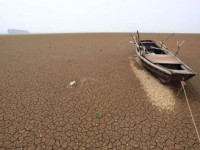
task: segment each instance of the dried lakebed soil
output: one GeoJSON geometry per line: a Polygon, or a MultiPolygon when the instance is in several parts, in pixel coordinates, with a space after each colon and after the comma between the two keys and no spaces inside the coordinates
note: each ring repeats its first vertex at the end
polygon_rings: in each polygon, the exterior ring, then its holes
{"type": "MultiPolygon", "coordinates": [[[[198,149],[200,148],[188,109],[187,105],[182,92],[178,99],[174,99],[172,95],[178,92],[178,88],[167,88],[161,84],[137,64],[134,60],[135,51],[133,47],[129,42],[131,39],[130,34],[49,34],[45,35],[28,35],[0,36],[0,149],[114,149],[198,149]],[[165,99],[161,99],[161,94],[165,99]]],[[[167,45],[171,48],[175,48],[176,41],[186,40],[185,44],[182,48],[179,54],[180,58],[195,70],[199,75],[200,71],[200,53],[199,49],[200,45],[200,35],[179,34],[168,41],[167,45]]],[[[198,130],[200,130],[200,76],[196,77],[187,82],[186,89],[198,130]]],[[[149,39],[162,40],[166,38],[167,34],[142,34],[140,38],[149,39]]]]}
{"type": "Polygon", "coordinates": [[[130,57],[130,64],[132,68],[132,69],[136,76],[141,82],[141,84],[142,84],[147,96],[148,96],[150,101],[152,104],[153,105],[157,106],[161,109],[170,110],[174,110],[174,107],[176,99],[175,94],[171,88],[159,82],[159,80],[157,79],[144,68],[143,67],[140,63],[138,58],[134,58],[130,57]]]}

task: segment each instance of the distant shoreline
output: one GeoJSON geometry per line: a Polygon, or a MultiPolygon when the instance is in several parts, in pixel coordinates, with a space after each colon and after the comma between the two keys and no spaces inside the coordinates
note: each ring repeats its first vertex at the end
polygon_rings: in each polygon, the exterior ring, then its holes
{"type": "MultiPolygon", "coordinates": [[[[133,34],[137,32],[71,32],[69,33],[36,33],[20,34],[0,34],[0,36],[20,36],[29,35],[27,36],[34,35],[64,35],[79,34],[133,34]]],[[[171,32],[167,33],[165,32],[161,33],[163,32],[139,32],[142,34],[171,34],[171,32]]],[[[175,34],[182,35],[199,35],[200,33],[176,33],[175,31],[175,34]]]]}

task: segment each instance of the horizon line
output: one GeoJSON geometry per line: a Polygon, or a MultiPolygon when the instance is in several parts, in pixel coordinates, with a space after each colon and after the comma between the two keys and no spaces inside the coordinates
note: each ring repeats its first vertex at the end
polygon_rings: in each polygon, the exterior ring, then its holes
{"type": "MultiPolygon", "coordinates": [[[[37,32],[33,33],[29,32],[31,33],[14,34],[2,33],[0,33],[0,35],[42,35],[57,34],[124,34],[128,33],[126,34],[137,33],[135,32],[37,32]]],[[[192,32],[143,32],[139,31],[139,33],[144,34],[168,34],[172,33],[179,34],[200,34],[200,33],[192,32]]]]}

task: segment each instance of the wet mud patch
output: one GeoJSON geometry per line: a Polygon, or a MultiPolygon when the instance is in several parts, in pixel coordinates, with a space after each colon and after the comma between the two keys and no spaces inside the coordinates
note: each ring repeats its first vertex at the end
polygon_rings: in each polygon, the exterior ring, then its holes
{"type": "Polygon", "coordinates": [[[130,65],[132,69],[136,76],[140,81],[146,94],[149,98],[149,100],[152,104],[152,105],[156,106],[161,110],[174,110],[175,102],[176,98],[174,93],[172,89],[169,87],[165,85],[164,85],[150,73],[141,65],[138,58],[129,57],[130,65]]]}

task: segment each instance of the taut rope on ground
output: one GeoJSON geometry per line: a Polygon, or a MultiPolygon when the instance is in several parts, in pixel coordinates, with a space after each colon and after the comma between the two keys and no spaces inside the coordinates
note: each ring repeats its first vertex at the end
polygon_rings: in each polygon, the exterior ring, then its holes
{"type": "Polygon", "coordinates": [[[200,144],[200,138],[198,130],[193,116],[189,102],[185,88],[185,82],[183,81],[181,81],[181,88],[178,93],[179,96],[180,91],[183,89],[186,100],[188,107],[188,108],[190,112],[191,117],[193,122],[194,127],[196,131],[196,133],[200,144]]]}

